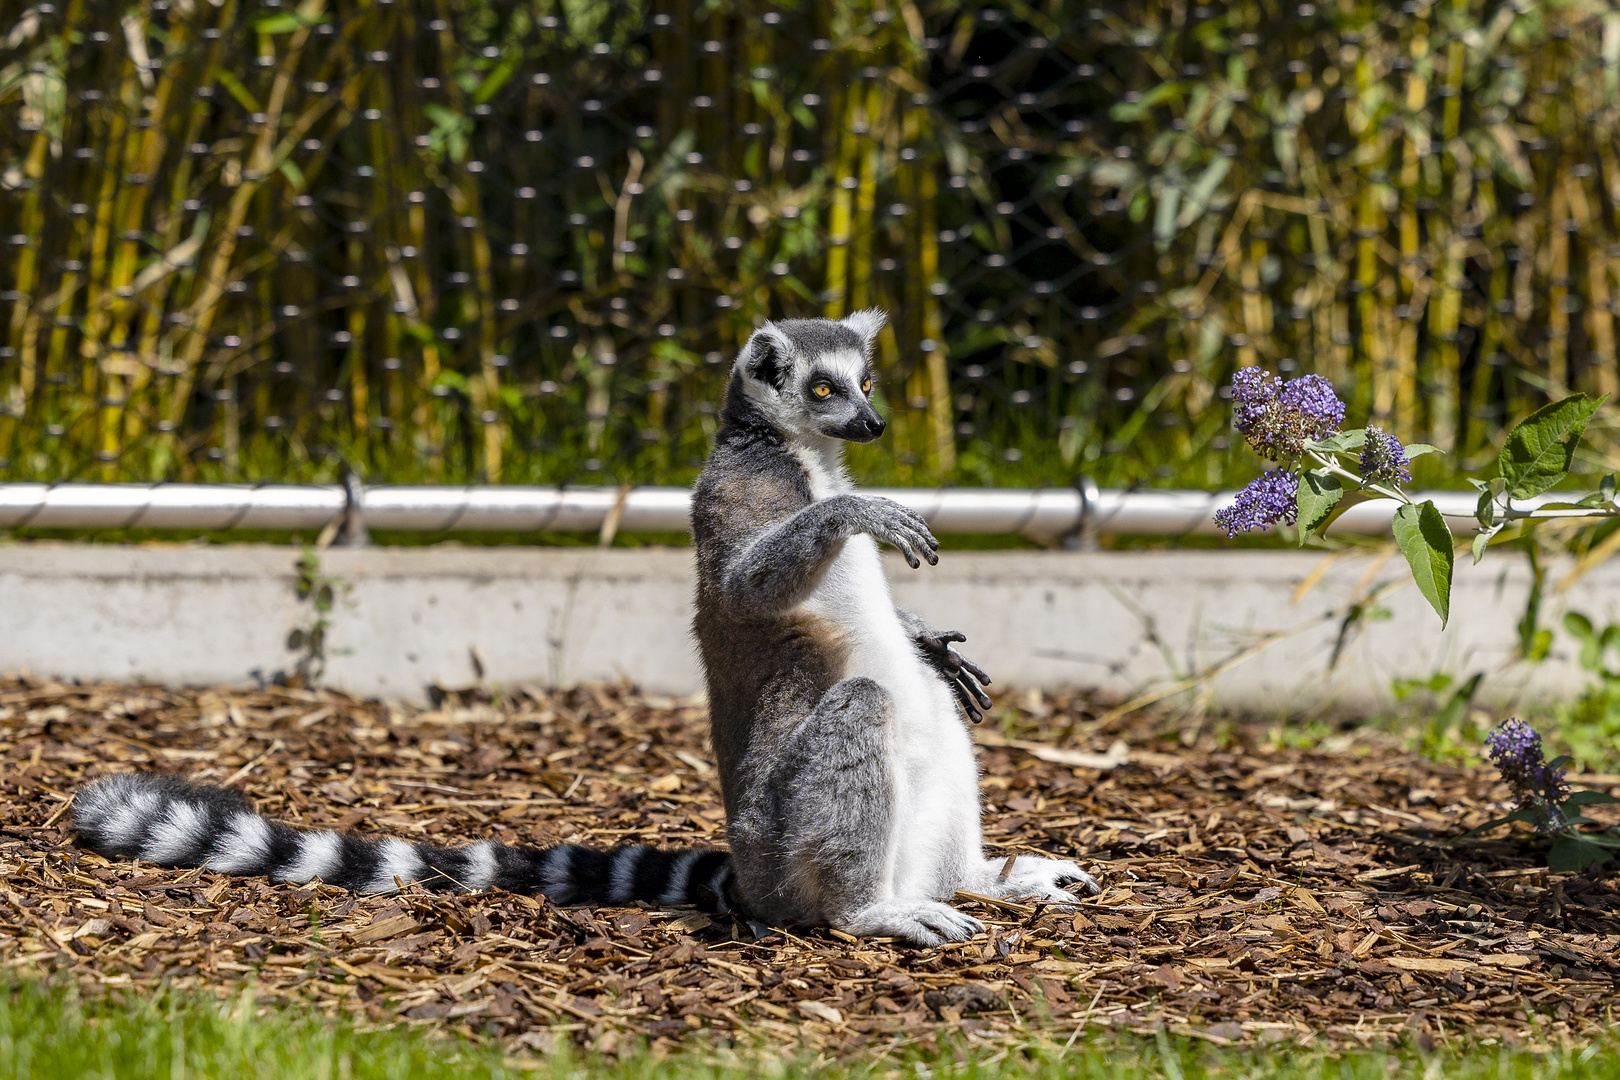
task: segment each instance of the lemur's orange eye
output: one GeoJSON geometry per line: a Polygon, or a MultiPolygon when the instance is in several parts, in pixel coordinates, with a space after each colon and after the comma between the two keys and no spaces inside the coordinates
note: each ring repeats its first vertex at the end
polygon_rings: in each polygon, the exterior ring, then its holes
{"type": "Polygon", "coordinates": [[[819,382],[813,385],[812,390],[815,395],[820,398],[827,398],[831,393],[831,386],[827,383],[823,382],[819,382]]]}
{"type": "Polygon", "coordinates": [[[861,382],[860,388],[863,393],[869,393],[871,389],[872,383],[870,377],[861,382]]]}

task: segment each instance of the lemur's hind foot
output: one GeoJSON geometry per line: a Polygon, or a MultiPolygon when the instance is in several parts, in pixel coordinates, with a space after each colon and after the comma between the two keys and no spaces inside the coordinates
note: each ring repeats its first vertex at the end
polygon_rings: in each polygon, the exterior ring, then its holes
{"type": "Polygon", "coordinates": [[[1069,860],[1019,855],[1003,877],[1006,859],[987,859],[985,865],[985,879],[978,890],[987,895],[999,898],[1033,898],[1061,903],[1074,901],[1077,895],[1064,886],[1082,884],[1088,896],[1101,893],[1101,886],[1091,875],[1069,860]]]}
{"type": "Polygon", "coordinates": [[[985,930],[980,921],[943,903],[926,900],[888,900],[874,903],[839,921],[837,928],[856,936],[893,936],[921,946],[936,946],[949,942],[963,941],[985,930]]]}

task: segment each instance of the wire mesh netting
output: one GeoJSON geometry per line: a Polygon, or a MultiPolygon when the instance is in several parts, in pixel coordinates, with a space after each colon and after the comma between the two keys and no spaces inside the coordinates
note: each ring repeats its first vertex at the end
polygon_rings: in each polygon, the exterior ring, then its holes
{"type": "Polygon", "coordinates": [[[1567,388],[1615,389],[1614,290],[1620,287],[1620,177],[1615,156],[1620,14],[1586,3],[1111,4],[850,0],[822,3],[539,0],[64,0],[0,7],[0,312],[0,479],[328,479],[344,464],[393,481],[684,481],[702,461],[730,357],[760,319],[883,307],[892,315],[878,352],[894,438],[856,455],[857,469],[883,482],[1063,483],[1084,470],[1106,483],[1230,483],[1254,466],[1229,448],[1222,385],[1240,363],[1326,374],[1359,409],[1405,436],[1476,454],[1512,416],[1567,388]]]}

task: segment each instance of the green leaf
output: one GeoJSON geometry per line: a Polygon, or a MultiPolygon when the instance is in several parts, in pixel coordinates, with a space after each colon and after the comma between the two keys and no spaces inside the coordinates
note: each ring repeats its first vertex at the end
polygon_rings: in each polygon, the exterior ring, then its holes
{"type": "Polygon", "coordinates": [[[1297,490],[1296,501],[1298,513],[1299,545],[1303,546],[1311,533],[1324,523],[1346,491],[1338,477],[1323,470],[1309,470],[1303,474],[1297,490]]]}
{"type": "MultiPolygon", "coordinates": [[[[1464,717],[1483,679],[1484,672],[1476,672],[1452,693],[1442,707],[1435,713],[1433,723],[1434,727],[1442,730],[1464,717]]],[[[1441,685],[1437,690],[1445,688],[1441,685]]]]}
{"type": "Polygon", "coordinates": [[[287,178],[294,191],[303,191],[305,186],[305,176],[291,160],[283,160],[278,167],[280,172],[287,178]]]}
{"type": "Polygon", "coordinates": [[[1408,460],[1428,454],[1439,453],[1441,452],[1439,448],[1431,444],[1416,443],[1404,446],[1404,451],[1408,460]]]}
{"type": "Polygon", "coordinates": [[[1231,166],[1231,159],[1218,155],[1206,167],[1204,171],[1193,184],[1175,223],[1177,228],[1185,228],[1196,222],[1202,215],[1231,166]]]}
{"type": "Polygon", "coordinates": [[[1443,517],[1431,500],[1418,505],[1404,504],[1396,512],[1393,524],[1394,538],[1407,560],[1419,589],[1440,617],[1443,629],[1449,617],[1449,598],[1454,562],[1453,539],[1443,517]]]}
{"type": "Polygon", "coordinates": [[[1607,860],[1609,856],[1608,852],[1602,847],[1584,840],[1565,836],[1555,841],[1548,853],[1548,868],[1555,872],[1578,872],[1593,864],[1607,860]]]}
{"type": "Polygon", "coordinates": [[[482,81],[473,95],[474,104],[481,104],[489,101],[506,84],[517,69],[521,58],[518,53],[514,52],[505,57],[482,81]]]}
{"type": "Polygon", "coordinates": [[[218,80],[238,103],[251,113],[261,111],[261,107],[249,90],[243,85],[241,81],[228,71],[221,69],[215,74],[218,80]]]}
{"type": "Polygon", "coordinates": [[[1481,561],[1491,541],[1502,529],[1502,525],[1494,525],[1477,533],[1474,537],[1471,546],[1473,562],[1476,565],[1481,561]]]}
{"type": "Polygon", "coordinates": [[[1547,490],[1563,478],[1569,470],[1575,448],[1586,425],[1605,398],[1591,399],[1582,394],[1575,394],[1541,408],[1512,429],[1499,455],[1498,462],[1499,472],[1512,498],[1528,498],[1547,490]]]}
{"type": "Polygon", "coordinates": [[[1535,631],[1526,638],[1521,646],[1523,658],[1531,662],[1539,662],[1545,659],[1549,654],[1552,641],[1552,630],[1543,628],[1535,631]]]}
{"type": "Polygon", "coordinates": [[[1362,503],[1387,497],[1367,493],[1361,490],[1349,490],[1332,509],[1325,520],[1318,524],[1316,531],[1318,536],[1323,536],[1330,527],[1348,510],[1362,503]]]}
{"type": "Polygon", "coordinates": [[[1176,231],[1176,217],[1182,190],[1177,186],[1167,184],[1160,192],[1153,227],[1153,235],[1160,251],[1168,250],[1169,242],[1174,238],[1176,231]]]}
{"type": "Polygon", "coordinates": [[[1476,518],[1483,528],[1489,529],[1495,526],[1496,508],[1494,498],[1488,487],[1481,490],[1476,506],[1476,518]]]}
{"type": "Polygon", "coordinates": [[[1307,442],[1306,448],[1326,452],[1340,452],[1360,449],[1365,444],[1365,428],[1345,430],[1322,439],[1307,442]]]}
{"type": "Polygon", "coordinates": [[[1564,802],[1564,806],[1579,806],[1618,803],[1620,799],[1603,792],[1590,790],[1583,790],[1572,793],[1564,802]]]}
{"type": "Polygon", "coordinates": [[[1463,838],[1474,836],[1503,825],[1518,822],[1533,825],[1537,824],[1538,819],[1536,814],[1530,810],[1519,810],[1508,815],[1491,820],[1463,834],[1463,838]]]}
{"type": "Polygon", "coordinates": [[[1563,616],[1562,623],[1566,631],[1581,640],[1595,640],[1595,629],[1589,618],[1578,612],[1570,611],[1563,616]]]}
{"type": "Polygon", "coordinates": [[[255,23],[255,29],[258,33],[271,35],[289,33],[303,26],[311,26],[327,20],[323,19],[306,19],[295,13],[282,13],[260,17],[255,23]]]}

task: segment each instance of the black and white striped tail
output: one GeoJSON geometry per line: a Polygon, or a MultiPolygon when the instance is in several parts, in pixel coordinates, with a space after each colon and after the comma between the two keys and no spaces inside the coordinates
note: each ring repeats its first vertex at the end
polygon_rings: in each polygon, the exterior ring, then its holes
{"type": "Polygon", "coordinates": [[[73,797],[72,814],[75,827],[88,848],[105,857],[129,857],[174,867],[207,867],[215,871],[302,884],[315,879],[359,892],[396,892],[397,882],[416,883],[437,891],[473,892],[497,887],[514,893],[542,894],[560,904],[648,902],[663,905],[693,905],[710,912],[730,911],[731,856],[715,849],[663,850],[640,845],[601,851],[568,844],[548,848],[516,847],[489,841],[448,848],[393,838],[378,840],[327,830],[303,830],[259,816],[240,792],[151,772],[109,776],[85,786],[73,797]]]}

